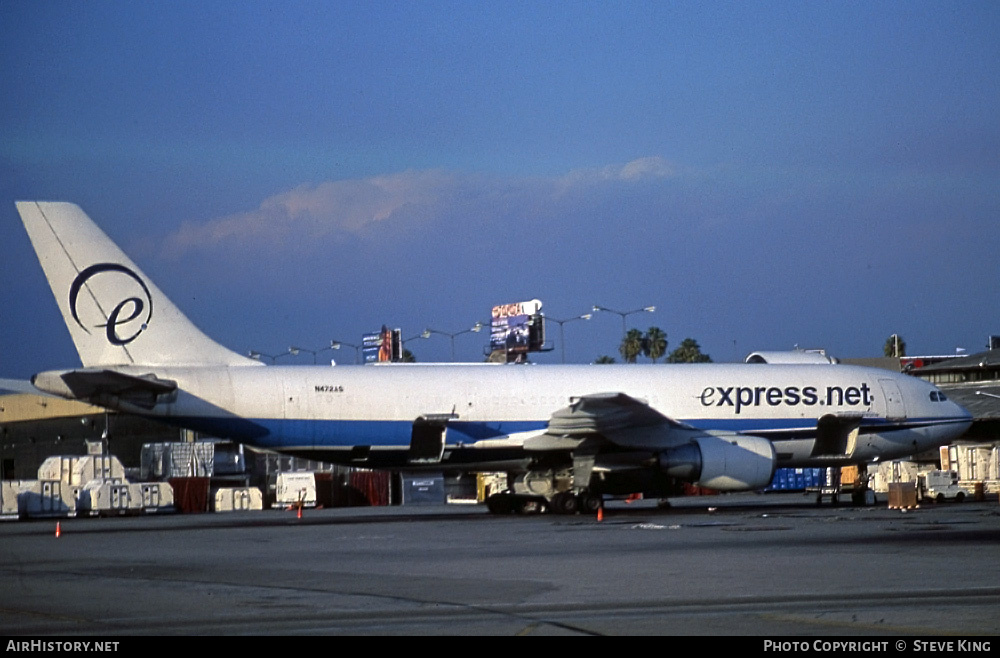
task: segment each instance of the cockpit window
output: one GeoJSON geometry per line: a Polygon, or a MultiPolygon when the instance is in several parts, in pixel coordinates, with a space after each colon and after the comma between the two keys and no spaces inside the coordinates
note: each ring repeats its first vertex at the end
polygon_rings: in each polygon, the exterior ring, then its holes
{"type": "Polygon", "coordinates": [[[937,391],[931,391],[930,394],[930,399],[933,401],[946,401],[947,399],[944,393],[937,391]]]}

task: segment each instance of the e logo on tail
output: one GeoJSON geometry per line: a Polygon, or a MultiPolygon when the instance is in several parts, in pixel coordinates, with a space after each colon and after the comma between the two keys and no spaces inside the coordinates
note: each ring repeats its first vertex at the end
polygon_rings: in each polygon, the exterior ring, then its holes
{"type": "Polygon", "coordinates": [[[69,293],[69,305],[73,318],[82,329],[89,334],[89,330],[83,323],[79,316],[77,305],[80,291],[89,279],[99,274],[108,272],[124,274],[138,284],[144,293],[145,299],[130,295],[118,303],[108,315],[107,323],[94,326],[105,327],[107,340],[113,345],[124,346],[136,339],[142,331],[146,329],[152,314],[152,299],[149,289],[137,274],[125,266],[114,263],[99,263],[88,267],[79,273],[72,283],[69,293]],[[129,336],[123,337],[118,334],[118,325],[125,325],[136,320],[140,321],[139,327],[129,336]],[[142,317],[145,309],[145,318],[142,317]]]}

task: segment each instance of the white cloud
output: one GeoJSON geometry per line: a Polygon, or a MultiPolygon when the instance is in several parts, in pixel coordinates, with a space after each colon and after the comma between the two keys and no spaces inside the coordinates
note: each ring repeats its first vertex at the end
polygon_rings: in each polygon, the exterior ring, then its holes
{"type": "Polygon", "coordinates": [[[578,185],[588,185],[599,182],[610,182],[633,183],[652,180],[661,180],[675,177],[677,173],[676,168],[667,160],[659,156],[651,156],[637,159],[624,164],[610,165],[603,167],[573,170],[555,182],[555,192],[561,196],[578,185]]]}
{"type": "Polygon", "coordinates": [[[437,171],[407,172],[360,180],[332,181],[313,186],[304,185],[265,201],[260,209],[268,215],[283,216],[294,222],[304,222],[311,225],[321,233],[338,230],[356,233],[368,225],[385,221],[404,208],[415,206],[430,206],[436,204],[455,187],[455,177],[437,171]]]}
{"type": "Polygon", "coordinates": [[[202,223],[186,222],[165,241],[164,254],[174,256],[202,246],[222,244],[244,246],[263,243],[276,246],[290,242],[361,234],[368,228],[407,212],[427,211],[446,203],[454,196],[459,182],[457,177],[438,171],[408,171],[399,173],[363,179],[324,182],[316,185],[305,184],[264,200],[256,210],[211,220],[202,223]]]}
{"type": "Polygon", "coordinates": [[[675,168],[663,158],[656,156],[652,156],[631,161],[617,170],[610,172],[613,178],[626,181],[633,181],[646,179],[669,178],[675,175],[675,168]]]}
{"type": "Polygon", "coordinates": [[[445,172],[437,170],[409,171],[367,178],[306,184],[266,199],[255,210],[198,223],[186,222],[164,241],[163,255],[174,257],[208,246],[222,246],[242,252],[291,246],[298,248],[348,238],[364,238],[380,225],[392,220],[395,227],[426,226],[446,217],[487,224],[502,220],[500,208],[515,209],[513,214],[542,221],[544,209],[554,198],[565,204],[574,190],[586,190],[590,184],[601,181],[622,184],[673,177],[676,171],[664,158],[654,156],[634,160],[625,164],[574,171],[560,177],[528,179],[507,179],[445,172]]]}
{"type": "Polygon", "coordinates": [[[565,181],[574,183],[598,180],[634,182],[646,180],[672,178],[676,173],[675,167],[665,159],[659,156],[651,156],[634,160],[622,165],[610,165],[598,168],[574,170],[564,177],[565,181]]]}

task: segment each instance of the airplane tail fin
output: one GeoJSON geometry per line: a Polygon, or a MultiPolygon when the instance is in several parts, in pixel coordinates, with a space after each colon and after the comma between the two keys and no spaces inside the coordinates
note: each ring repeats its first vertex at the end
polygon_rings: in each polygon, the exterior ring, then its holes
{"type": "Polygon", "coordinates": [[[211,340],[194,325],[78,206],[70,203],[44,202],[17,202],[16,206],[50,285],[84,366],[139,365],[261,365],[258,361],[240,355],[211,340]]]}

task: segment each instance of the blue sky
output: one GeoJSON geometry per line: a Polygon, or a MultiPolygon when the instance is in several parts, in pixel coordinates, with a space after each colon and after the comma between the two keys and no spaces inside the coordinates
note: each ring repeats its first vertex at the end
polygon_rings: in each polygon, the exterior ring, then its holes
{"type": "MultiPolygon", "coordinates": [[[[539,298],[553,318],[573,317],[598,304],[624,311],[655,304],[657,312],[628,317],[630,326],[663,328],[672,348],[692,336],[717,360],[734,360],[752,350],[820,346],[841,357],[878,356],[886,337],[898,331],[914,354],[978,351],[1000,327],[997,225],[1000,214],[1000,8],[995,2],[453,2],[5,2],[0,9],[0,200],[0,376],[15,377],[79,363],[14,208],[15,199],[62,200],[78,202],[203,330],[234,350],[278,353],[293,344],[316,349],[334,339],[351,342],[384,324],[401,327],[406,338],[428,327],[455,332],[487,319],[494,304],[539,298]]],[[[622,319],[606,314],[565,326],[567,361],[583,363],[617,351],[622,319]]],[[[450,340],[437,336],[407,344],[423,362],[450,358],[450,340]]],[[[457,358],[480,361],[486,333],[456,338],[457,358]]],[[[554,350],[536,361],[559,361],[558,331],[551,332],[554,350]]]]}

